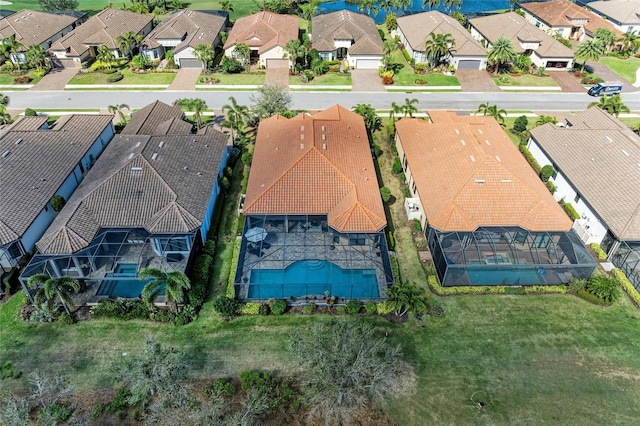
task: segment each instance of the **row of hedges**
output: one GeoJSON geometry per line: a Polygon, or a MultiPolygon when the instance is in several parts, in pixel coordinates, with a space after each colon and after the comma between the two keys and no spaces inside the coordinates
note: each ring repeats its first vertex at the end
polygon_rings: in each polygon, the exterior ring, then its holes
{"type": "Polygon", "coordinates": [[[542,168],[525,145],[520,143],[519,148],[520,152],[524,155],[525,158],[536,173],[536,174],[540,175],[542,168]]]}
{"type": "Polygon", "coordinates": [[[559,202],[560,206],[564,209],[568,216],[574,220],[580,219],[580,215],[575,209],[571,203],[567,203],[563,201],[565,200],[560,200],[559,202]]]}
{"type": "Polygon", "coordinates": [[[628,295],[633,303],[638,307],[640,307],[640,293],[635,289],[633,285],[624,273],[623,271],[618,268],[614,268],[612,272],[614,276],[618,281],[627,295],[628,295]]]}
{"type": "Polygon", "coordinates": [[[238,266],[239,256],[242,240],[241,238],[236,238],[233,249],[230,269],[226,291],[225,290],[225,295],[230,298],[235,298],[235,288],[234,284],[237,266],[238,266]]]}
{"type": "Polygon", "coordinates": [[[432,275],[427,278],[429,286],[435,294],[442,295],[442,296],[447,295],[470,294],[505,294],[506,288],[500,285],[492,286],[463,286],[445,287],[441,286],[436,277],[432,275]]]}
{"type": "Polygon", "coordinates": [[[607,259],[607,255],[604,251],[600,246],[599,244],[595,243],[591,243],[590,245],[591,249],[595,252],[599,260],[604,261],[608,260],[607,259]]]}

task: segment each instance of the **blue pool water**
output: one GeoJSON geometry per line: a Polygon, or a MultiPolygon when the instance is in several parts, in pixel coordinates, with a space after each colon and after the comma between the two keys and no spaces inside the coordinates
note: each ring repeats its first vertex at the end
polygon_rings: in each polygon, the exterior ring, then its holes
{"type": "MultiPolygon", "coordinates": [[[[464,0],[461,7],[460,11],[465,14],[478,13],[510,8],[508,0],[464,0]]],[[[346,9],[358,12],[358,5],[344,0],[338,0],[321,3],[318,8],[318,13],[326,13],[346,9]]],[[[428,6],[422,9],[422,0],[414,0],[412,6],[407,9],[407,13],[416,13],[428,11],[428,6]]],[[[384,22],[386,15],[385,11],[381,10],[377,15],[372,16],[376,23],[380,24],[384,22]]],[[[439,10],[446,13],[443,5],[432,10],[439,10]]],[[[399,17],[404,12],[392,9],[399,17]]]]}
{"type": "Polygon", "coordinates": [[[515,271],[493,270],[467,270],[470,282],[477,285],[488,285],[492,284],[496,285],[505,284],[519,284],[523,285],[540,284],[545,284],[544,280],[540,274],[534,270],[521,270],[515,271]]]}
{"type": "Polygon", "coordinates": [[[113,273],[108,273],[107,276],[115,279],[107,279],[102,282],[96,294],[115,297],[130,298],[138,298],[147,282],[140,281],[136,276],[137,270],[137,264],[122,263],[117,265],[113,273]]]}
{"type": "Polygon", "coordinates": [[[248,297],[259,299],[276,298],[303,297],[307,295],[324,295],[327,290],[331,296],[350,298],[379,298],[379,291],[375,269],[343,269],[329,261],[312,260],[296,261],[285,269],[254,269],[251,273],[248,297]]]}

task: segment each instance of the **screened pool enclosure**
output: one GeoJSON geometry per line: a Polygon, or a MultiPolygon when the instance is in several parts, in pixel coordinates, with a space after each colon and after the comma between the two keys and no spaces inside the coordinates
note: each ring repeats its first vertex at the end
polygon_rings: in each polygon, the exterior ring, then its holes
{"type": "Polygon", "coordinates": [[[273,298],[302,301],[323,300],[328,296],[344,299],[374,300],[386,297],[386,289],[393,281],[384,232],[372,233],[339,233],[328,226],[326,215],[290,215],[276,216],[246,216],[238,262],[235,277],[235,291],[240,300],[266,300],[273,298]]]}
{"type": "Polygon", "coordinates": [[[443,286],[496,285],[546,285],[563,284],[574,278],[589,278],[597,264],[574,232],[531,232],[519,227],[481,227],[473,232],[442,232],[433,228],[428,228],[427,237],[438,276],[443,286]]]}

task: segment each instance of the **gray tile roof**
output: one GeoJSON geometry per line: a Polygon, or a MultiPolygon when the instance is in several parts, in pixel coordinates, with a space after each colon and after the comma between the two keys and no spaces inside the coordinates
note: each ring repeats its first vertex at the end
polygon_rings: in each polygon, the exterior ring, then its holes
{"type": "Polygon", "coordinates": [[[135,112],[121,133],[130,135],[137,134],[144,135],[167,134],[173,133],[180,134],[190,133],[191,125],[182,120],[183,112],[180,106],[176,105],[169,105],[160,101],[154,102],[135,112]],[[173,127],[177,127],[177,131],[173,131],[173,127]]]}
{"type": "Polygon", "coordinates": [[[577,190],[585,201],[589,204],[618,238],[622,240],[640,240],[640,138],[615,118],[594,106],[586,111],[574,115],[567,119],[567,127],[561,128],[549,123],[531,130],[531,136],[546,153],[577,190]]]}
{"type": "MultiPolygon", "coordinates": [[[[72,115],[60,119],[51,130],[8,130],[0,140],[0,245],[4,245],[16,239],[24,233],[71,173],[93,143],[107,127],[111,125],[113,115],[72,115]]],[[[24,127],[18,122],[14,127],[20,129],[24,127]]]]}
{"type": "Polygon", "coordinates": [[[163,135],[120,134],[115,137],[37,245],[41,253],[56,254],[72,253],[87,247],[101,228],[143,228],[152,233],[184,233],[196,231],[202,224],[210,196],[229,137],[220,131],[210,129],[199,134],[163,135]]]}
{"type": "Polygon", "coordinates": [[[471,19],[469,23],[492,44],[502,36],[511,40],[517,53],[521,54],[525,52],[521,45],[521,42],[536,42],[540,43],[539,47],[534,51],[540,58],[573,58],[573,51],[565,46],[543,31],[526,21],[521,16],[514,12],[504,13],[471,19]]]}
{"type": "Polygon", "coordinates": [[[64,15],[24,9],[6,17],[0,20],[0,40],[14,35],[16,41],[20,42],[27,48],[32,45],[39,45],[49,40],[69,26],[78,21],[78,18],[64,15]]]}
{"type": "Polygon", "coordinates": [[[473,38],[467,30],[454,19],[438,11],[432,11],[399,17],[397,20],[398,27],[402,32],[413,50],[424,52],[425,46],[425,41],[430,39],[430,33],[441,34],[451,34],[455,41],[454,49],[454,55],[475,56],[486,56],[486,50],[478,41],[473,38]]]}
{"type": "Polygon", "coordinates": [[[372,55],[382,55],[382,41],[374,21],[369,16],[357,13],[347,10],[341,10],[330,13],[312,17],[312,47],[320,51],[331,51],[336,50],[334,40],[352,40],[355,42],[349,50],[349,54],[372,55]]]}
{"type": "Polygon", "coordinates": [[[111,49],[118,49],[117,37],[131,31],[135,34],[140,33],[147,25],[153,21],[153,15],[145,15],[127,11],[108,8],[103,10],[65,36],[55,42],[50,49],[53,51],[67,51],[67,57],[74,57],[81,56],[84,52],[88,50],[90,45],[98,46],[105,44],[111,49]]]}
{"type": "Polygon", "coordinates": [[[179,52],[188,47],[194,48],[201,44],[211,45],[227,22],[229,16],[215,13],[185,9],[175,12],[167,18],[159,25],[143,40],[142,44],[143,48],[153,48],[161,45],[159,40],[168,39],[177,39],[182,41],[175,47],[174,51],[179,52]]]}
{"type": "Polygon", "coordinates": [[[640,4],[638,1],[620,0],[608,0],[606,1],[595,1],[586,4],[587,8],[591,9],[620,23],[625,24],[640,24],[640,4]]]}

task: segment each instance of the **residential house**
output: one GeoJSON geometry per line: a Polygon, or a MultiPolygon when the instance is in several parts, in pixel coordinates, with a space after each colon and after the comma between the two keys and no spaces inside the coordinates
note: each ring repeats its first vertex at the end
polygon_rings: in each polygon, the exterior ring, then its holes
{"type": "Polygon", "coordinates": [[[640,32],[640,3],[636,1],[620,0],[610,0],[606,1],[595,1],[584,4],[589,10],[605,19],[613,25],[618,30],[623,33],[640,32]]]}
{"type": "Polygon", "coordinates": [[[153,15],[140,14],[129,11],[107,8],[92,17],[85,23],[52,44],[50,50],[55,56],[60,65],[70,67],[79,67],[88,60],[96,57],[98,48],[105,44],[116,58],[125,57],[129,52],[120,52],[118,37],[130,32],[143,37],[151,32],[153,25],[153,15]]]}
{"type": "Polygon", "coordinates": [[[530,57],[533,64],[538,67],[544,67],[548,70],[558,69],[564,70],[573,68],[573,51],[562,44],[546,33],[527,21],[515,12],[506,13],[475,18],[469,21],[472,36],[478,40],[489,50],[494,42],[503,36],[511,40],[516,52],[530,57]]]}
{"type": "Polygon", "coordinates": [[[290,119],[277,115],[260,122],[243,211],[245,222],[235,281],[236,292],[239,298],[265,300],[271,298],[308,301],[333,297],[341,299],[377,299],[386,297],[386,289],[393,281],[384,231],[387,223],[363,118],[351,111],[337,105],[312,115],[302,114],[290,119]]]}
{"type": "Polygon", "coordinates": [[[258,62],[261,67],[289,67],[293,65],[287,57],[284,48],[288,42],[299,38],[298,16],[276,14],[266,10],[255,14],[237,19],[228,35],[223,48],[227,57],[238,57],[234,51],[236,44],[246,44],[250,49],[250,60],[258,62]]]}
{"type": "Polygon", "coordinates": [[[4,40],[12,38],[23,45],[18,51],[11,54],[10,60],[17,63],[26,63],[25,51],[32,45],[40,45],[46,50],[50,48],[53,43],[71,31],[84,20],[85,14],[61,14],[23,9],[8,16],[0,19],[0,40],[4,40]]]}
{"type": "Polygon", "coordinates": [[[480,285],[536,285],[563,284],[574,278],[588,278],[597,265],[571,227],[571,221],[495,119],[488,116],[460,116],[452,111],[428,111],[431,122],[420,119],[402,119],[396,123],[396,145],[411,196],[405,200],[405,209],[410,220],[417,219],[422,223],[438,277],[443,286],[480,285]]]}
{"type": "Polygon", "coordinates": [[[24,254],[30,252],[57,215],[51,204],[52,197],[58,195],[68,200],[115,133],[112,123],[113,115],[71,115],[61,117],[51,128],[47,124],[47,116],[22,117],[0,136],[0,265],[0,274],[17,265],[24,254]]]}
{"type": "Polygon", "coordinates": [[[611,23],[604,19],[567,0],[553,0],[545,2],[534,2],[522,3],[520,6],[525,14],[525,20],[551,35],[557,34],[566,39],[573,40],[578,42],[582,41],[586,38],[593,38],[595,31],[599,28],[604,28],[610,30],[619,35],[619,31],[611,23]]]}
{"type": "Polygon", "coordinates": [[[38,251],[20,277],[23,286],[33,274],[44,273],[54,277],[71,276],[81,281],[84,291],[79,296],[79,303],[95,303],[104,298],[138,298],[145,284],[136,277],[140,269],[147,267],[185,271],[193,257],[194,247],[199,247],[206,238],[215,204],[220,191],[218,182],[228,157],[228,136],[212,127],[207,127],[194,134],[189,124],[181,121],[182,112],[178,106],[171,107],[158,101],[137,112],[121,134],[116,136],[88,174],[44,235],[37,243],[38,251]],[[156,128],[146,127],[147,123],[156,123],[156,128]]]}
{"type": "Polygon", "coordinates": [[[430,34],[449,34],[455,42],[450,46],[451,52],[447,57],[447,62],[456,69],[485,69],[487,64],[486,49],[455,19],[438,11],[432,11],[411,15],[402,16],[397,19],[397,29],[391,32],[393,36],[399,36],[400,40],[412,59],[419,63],[429,62],[425,50],[425,44],[428,40],[432,40],[430,34]]]}
{"type": "Polygon", "coordinates": [[[383,43],[375,23],[372,18],[366,15],[347,10],[341,10],[335,12],[313,16],[312,21],[312,48],[317,49],[323,59],[329,61],[339,59],[346,59],[351,67],[357,69],[377,69],[382,65],[383,43]]]}
{"type": "Polygon", "coordinates": [[[601,109],[594,107],[568,117],[563,127],[547,124],[533,129],[527,147],[541,166],[552,165],[555,171],[549,180],[555,185],[554,198],[571,204],[580,216],[573,224],[573,229],[586,244],[599,243],[612,263],[623,270],[636,288],[640,290],[640,199],[639,195],[640,181],[640,138],[621,122],[601,109]]]}
{"type": "Polygon", "coordinates": [[[201,68],[203,64],[194,56],[194,49],[199,45],[206,45],[214,49],[221,41],[220,33],[228,25],[228,13],[219,12],[197,11],[187,9],[177,11],[172,14],[148,34],[141,44],[140,51],[143,56],[150,60],[158,60],[164,57],[166,51],[173,50],[175,64],[181,67],[197,67],[201,68]]]}

